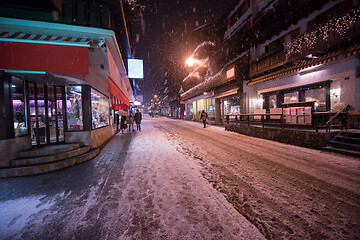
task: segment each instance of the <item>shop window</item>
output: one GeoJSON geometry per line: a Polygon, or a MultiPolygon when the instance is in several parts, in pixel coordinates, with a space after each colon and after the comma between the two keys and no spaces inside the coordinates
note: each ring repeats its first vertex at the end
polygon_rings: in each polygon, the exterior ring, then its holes
{"type": "Polygon", "coordinates": [[[317,111],[326,111],[326,88],[317,88],[315,89],[311,89],[305,90],[305,100],[306,102],[310,102],[314,101],[315,102],[314,106],[314,110],[317,111]]]}
{"type": "Polygon", "coordinates": [[[227,115],[236,114],[240,114],[240,100],[238,96],[231,96],[233,97],[228,97],[224,99],[224,114],[227,115]]]}
{"type": "Polygon", "coordinates": [[[284,96],[284,103],[294,103],[299,102],[299,93],[297,92],[292,92],[288,93],[285,93],[284,96]]]}
{"type": "Polygon", "coordinates": [[[26,111],[25,97],[24,90],[24,81],[18,78],[12,76],[11,83],[12,105],[13,106],[14,128],[15,136],[23,136],[28,134],[27,118],[26,111]]]}
{"type": "Polygon", "coordinates": [[[277,108],[277,96],[275,93],[274,95],[270,95],[269,98],[269,108],[277,108]]]}
{"type": "Polygon", "coordinates": [[[91,89],[91,98],[92,118],[92,129],[100,128],[101,127],[108,126],[109,124],[109,98],[101,93],[93,89],[91,89]]]}
{"type": "Polygon", "coordinates": [[[193,107],[191,104],[188,108],[189,113],[189,117],[192,119],[194,115],[193,111],[193,107]]]}
{"type": "Polygon", "coordinates": [[[83,121],[82,100],[82,93],[81,95],[82,87],[80,86],[71,86],[67,88],[67,114],[68,130],[70,131],[83,130],[83,121]]]}

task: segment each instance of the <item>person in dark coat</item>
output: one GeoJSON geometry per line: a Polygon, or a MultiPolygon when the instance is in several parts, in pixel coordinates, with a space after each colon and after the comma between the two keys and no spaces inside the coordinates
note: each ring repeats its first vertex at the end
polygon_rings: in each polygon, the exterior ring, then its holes
{"type": "Polygon", "coordinates": [[[206,121],[208,117],[208,114],[204,111],[206,110],[202,110],[202,112],[200,116],[200,118],[203,122],[204,126],[205,129],[206,127],[206,121]]]}
{"type": "Polygon", "coordinates": [[[121,115],[121,119],[120,124],[121,133],[124,133],[124,130],[127,128],[126,117],[127,119],[126,115],[121,115]]]}
{"type": "Polygon", "coordinates": [[[135,132],[134,127],[134,116],[132,111],[130,111],[130,115],[129,113],[127,120],[127,124],[129,124],[129,133],[132,127],[133,132],[134,130],[135,132]]]}
{"type": "Polygon", "coordinates": [[[137,128],[137,130],[141,131],[141,125],[142,115],[141,113],[137,108],[134,118],[137,128]]]}

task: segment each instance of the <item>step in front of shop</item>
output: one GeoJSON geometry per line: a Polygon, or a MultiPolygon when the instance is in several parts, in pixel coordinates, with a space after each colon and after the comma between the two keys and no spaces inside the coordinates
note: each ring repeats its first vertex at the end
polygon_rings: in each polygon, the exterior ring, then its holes
{"type": "Polygon", "coordinates": [[[17,167],[6,168],[0,169],[0,178],[6,178],[23,176],[34,175],[50,172],[58,170],[78,164],[89,160],[97,156],[100,150],[96,148],[79,155],[58,161],[43,163],[32,165],[17,167]]]}
{"type": "Polygon", "coordinates": [[[57,154],[74,150],[79,148],[81,144],[77,143],[73,143],[75,144],[68,144],[50,145],[38,148],[36,148],[20,152],[18,155],[18,158],[25,158],[38,157],[57,154]]]}
{"type": "Polygon", "coordinates": [[[90,146],[86,146],[86,147],[77,148],[73,150],[69,151],[61,152],[56,154],[44,155],[36,157],[25,158],[21,158],[15,159],[11,161],[11,167],[17,167],[33,165],[48,163],[54,162],[58,161],[75,157],[84,154],[90,150],[90,146]]]}

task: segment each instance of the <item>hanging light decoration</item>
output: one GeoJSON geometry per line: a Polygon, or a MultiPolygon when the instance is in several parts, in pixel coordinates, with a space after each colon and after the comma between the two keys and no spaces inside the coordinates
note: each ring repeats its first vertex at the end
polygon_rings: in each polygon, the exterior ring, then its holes
{"type": "Polygon", "coordinates": [[[312,49],[316,46],[319,41],[329,41],[330,35],[334,32],[342,36],[346,36],[348,33],[352,24],[358,23],[360,16],[360,9],[355,9],[340,17],[332,19],[323,25],[310,32],[307,32],[298,38],[291,42],[284,44],[284,50],[286,54],[286,60],[297,54],[302,52],[303,49],[312,49]]]}

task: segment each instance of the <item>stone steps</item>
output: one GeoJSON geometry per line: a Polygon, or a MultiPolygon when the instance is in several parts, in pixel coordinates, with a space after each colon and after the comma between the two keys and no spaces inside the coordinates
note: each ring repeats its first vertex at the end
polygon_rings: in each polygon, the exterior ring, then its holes
{"type": "Polygon", "coordinates": [[[337,148],[329,146],[330,147],[324,147],[324,150],[331,152],[333,152],[349,156],[360,158],[360,151],[357,151],[346,149],[337,148]]]}
{"type": "Polygon", "coordinates": [[[99,154],[100,150],[97,148],[91,150],[89,146],[81,147],[80,148],[80,144],[66,144],[66,145],[44,146],[46,147],[31,150],[20,153],[21,158],[15,159],[11,161],[11,167],[5,168],[0,169],[0,178],[5,178],[22,176],[35,175],[55,171],[78,164],[89,160],[95,157],[99,154]]]}
{"type": "Polygon", "coordinates": [[[342,154],[356,157],[360,157],[360,134],[358,131],[352,130],[354,131],[350,130],[349,131],[345,131],[341,132],[335,138],[330,141],[329,146],[325,147],[324,150],[329,151],[336,152],[342,154]]]}
{"type": "Polygon", "coordinates": [[[25,151],[21,152],[18,154],[18,158],[23,158],[38,157],[50,155],[59,154],[59,153],[71,151],[79,148],[80,146],[80,144],[79,143],[75,143],[73,144],[51,145],[46,146],[39,148],[32,149],[25,151]]]}
{"type": "Polygon", "coordinates": [[[11,167],[16,167],[32,165],[40,164],[58,161],[74,157],[80,155],[84,154],[90,150],[90,145],[86,147],[78,148],[74,150],[65,152],[61,152],[57,154],[40,156],[38,157],[25,158],[21,158],[15,159],[11,161],[11,167]]]}

